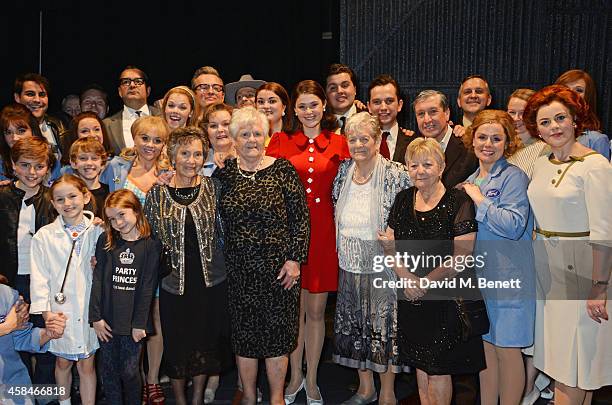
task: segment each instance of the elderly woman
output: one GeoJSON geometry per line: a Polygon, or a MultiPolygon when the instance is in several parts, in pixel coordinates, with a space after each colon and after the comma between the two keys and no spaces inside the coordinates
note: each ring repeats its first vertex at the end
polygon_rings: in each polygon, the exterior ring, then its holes
{"type": "Polygon", "coordinates": [[[270,387],[271,404],[283,405],[283,390],[289,354],[296,347],[298,331],[298,310],[300,291],[300,264],[306,260],[309,240],[309,216],[303,187],[293,166],[286,159],[277,159],[265,155],[264,141],[269,128],[267,117],[250,106],[234,111],[229,129],[236,147],[237,159],[226,161],[225,167],[213,173],[221,182],[221,198],[220,207],[225,226],[225,255],[228,272],[229,305],[232,328],[232,343],[244,392],[243,404],[256,404],[256,391],[257,359],[264,358],[270,387]]]}
{"type": "Polygon", "coordinates": [[[210,178],[199,176],[207,151],[208,145],[201,129],[194,127],[186,127],[173,130],[168,146],[168,153],[176,174],[168,185],[155,185],[148,193],[145,205],[145,212],[153,231],[162,242],[164,249],[163,267],[161,271],[168,273],[162,280],[159,302],[162,330],[164,338],[164,356],[177,404],[186,404],[185,389],[185,380],[190,377],[193,382],[193,404],[201,403],[207,375],[217,375],[231,364],[231,350],[229,344],[229,318],[227,314],[227,288],[225,266],[221,244],[221,227],[216,194],[216,186],[210,178]]]}
{"type": "Polygon", "coordinates": [[[199,105],[196,101],[195,95],[192,90],[185,86],[175,86],[167,92],[162,100],[161,109],[163,113],[163,117],[171,130],[181,127],[188,126],[196,126],[198,117],[200,116],[199,105]]]}
{"type": "Polygon", "coordinates": [[[372,371],[379,373],[381,382],[381,391],[378,404],[395,404],[394,385],[394,374],[403,371],[398,357],[397,326],[397,296],[394,289],[376,287],[376,282],[397,280],[393,269],[386,269],[382,272],[373,273],[373,255],[383,254],[376,239],[377,231],[385,230],[389,211],[397,193],[411,186],[408,174],[403,165],[389,161],[379,154],[381,135],[379,120],[365,111],[349,117],[344,128],[351,159],[341,163],[334,183],[333,194],[337,235],[337,244],[340,268],[334,331],[334,361],[342,365],[358,369],[360,381],[359,391],[344,404],[366,404],[377,400],[372,371]]]}
{"type": "Polygon", "coordinates": [[[586,102],[568,87],[553,85],[544,88],[531,97],[525,110],[524,119],[528,129],[533,136],[540,136],[552,149],[551,155],[537,159],[528,193],[535,217],[537,239],[543,241],[536,246],[536,267],[539,286],[546,296],[536,302],[534,365],[555,380],[555,404],[589,404],[593,391],[612,382],[612,323],[608,321],[610,303],[607,293],[612,265],[612,223],[608,204],[612,199],[612,168],[605,157],[579,143],[576,138],[583,132],[583,124],[589,117],[586,102]]]}
{"type": "MultiPolygon", "coordinates": [[[[466,192],[454,188],[447,191],[441,180],[445,165],[444,154],[438,142],[430,138],[420,138],[412,141],[407,150],[406,159],[409,174],[414,186],[397,194],[389,215],[387,230],[378,237],[383,245],[386,256],[416,250],[429,257],[454,258],[435,268],[436,260],[431,260],[417,268],[406,268],[403,263],[394,263],[396,273],[406,287],[403,294],[398,293],[398,323],[400,331],[400,359],[417,369],[417,380],[421,404],[450,404],[452,392],[451,374],[477,373],[486,367],[481,336],[476,333],[463,334],[459,318],[459,307],[454,299],[434,298],[439,293],[427,291],[432,281],[452,280],[462,269],[454,266],[471,253],[477,229],[473,205],[466,192]],[[415,246],[412,241],[422,241],[415,246]],[[388,242],[395,239],[397,243],[388,242]]],[[[460,277],[469,277],[466,270],[460,277]]]]}
{"type": "Polygon", "coordinates": [[[596,99],[597,101],[596,87],[593,79],[587,72],[578,69],[574,69],[565,72],[556,80],[555,84],[565,85],[577,93],[580,97],[584,99],[588,107],[587,117],[583,124],[583,132],[578,136],[577,141],[583,145],[600,153],[609,160],[611,159],[610,141],[607,135],[601,133],[601,124],[597,114],[597,108],[596,99]]]}
{"type": "Polygon", "coordinates": [[[525,377],[521,348],[531,346],[533,342],[535,307],[535,299],[533,289],[534,267],[532,245],[533,217],[527,195],[528,177],[521,169],[508,163],[506,159],[514,154],[521,142],[515,130],[513,120],[507,112],[496,110],[484,110],[477,114],[463,139],[467,148],[472,150],[479,161],[479,168],[465,182],[460,185],[474,202],[478,224],[476,254],[487,254],[486,266],[477,273],[489,281],[507,281],[514,279],[521,281],[521,289],[512,290],[483,290],[491,330],[483,336],[487,368],[480,372],[481,403],[495,405],[500,401],[505,404],[519,403],[522,397],[525,377]]]}

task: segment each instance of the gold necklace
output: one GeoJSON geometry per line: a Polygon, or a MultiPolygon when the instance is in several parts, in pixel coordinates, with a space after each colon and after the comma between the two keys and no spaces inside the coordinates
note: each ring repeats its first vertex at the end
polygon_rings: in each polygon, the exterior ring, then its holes
{"type": "Polygon", "coordinates": [[[364,185],[365,184],[372,178],[373,174],[375,168],[373,168],[367,176],[362,180],[358,180],[356,176],[357,172],[357,168],[353,173],[352,179],[356,184],[360,185],[364,185]]]}
{"type": "Polygon", "coordinates": [[[248,175],[244,174],[241,169],[240,166],[240,159],[241,158],[237,157],[237,165],[238,171],[242,177],[249,179],[252,181],[255,181],[255,177],[258,172],[261,168],[265,159],[265,154],[261,159],[255,170],[252,174],[248,175]]]}

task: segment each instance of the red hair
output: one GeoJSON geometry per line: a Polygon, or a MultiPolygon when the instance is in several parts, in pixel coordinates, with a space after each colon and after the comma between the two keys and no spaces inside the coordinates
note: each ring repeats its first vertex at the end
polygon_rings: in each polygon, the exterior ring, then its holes
{"type": "Polygon", "coordinates": [[[588,73],[582,70],[574,69],[564,72],[555,82],[555,84],[567,85],[582,79],[585,83],[584,99],[586,102],[589,109],[588,116],[584,123],[584,129],[589,130],[599,131],[601,127],[601,123],[597,116],[596,99],[597,101],[596,89],[594,81],[588,73]]]}
{"type": "Polygon", "coordinates": [[[567,108],[572,116],[576,126],[575,137],[579,136],[584,131],[584,125],[588,118],[588,107],[586,101],[575,92],[563,85],[550,85],[536,92],[529,100],[525,108],[523,115],[523,120],[528,130],[532,136],[538,137],[537,120],[536,122],[537,113],[541,107],[548,105],[555,101],[560,103],[567,108]]]}
{"type": "Polygon", "coordinates": [[[131,209],[136,217],[137,218],[136,227],[140,234],[140,238],[148,238],[151,234],[151,228],[144,214],[142,205],[134,193],[126,189],[119,189],[108,195],[105,200],[103,214],[103,220],[105,225],[106,239],[105,250],[109,250],[114,248],[118,239],[120,238],[119,232],[112,228],[110,221],[106,212],[106,208],[131,209]]]}

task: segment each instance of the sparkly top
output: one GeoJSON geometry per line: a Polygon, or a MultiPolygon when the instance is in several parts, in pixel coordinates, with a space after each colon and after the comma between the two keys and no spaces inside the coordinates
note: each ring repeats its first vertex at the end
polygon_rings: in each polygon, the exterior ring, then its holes
{"type": "Polygon", "coordinates": [[[142,206],[143,205],[144,206],[146,198],[146,193],[141,190],[138,186],[131,181],[130,182],[129,176],[126,180],[124,187],[126,189],[132,191],[139,200],[142,206]]]}

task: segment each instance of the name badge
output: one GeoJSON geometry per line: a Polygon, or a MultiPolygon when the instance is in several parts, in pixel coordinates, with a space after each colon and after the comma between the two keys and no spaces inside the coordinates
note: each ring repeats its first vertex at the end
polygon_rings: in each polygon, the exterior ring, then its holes
{"type": "Polygon", "coordinates": [[[491,189],[486,192],[485,196],[488,197],[492,198],[497,197],[500,195],[500,191],[497,189],[491,189]]]}

